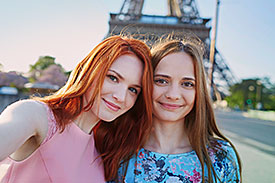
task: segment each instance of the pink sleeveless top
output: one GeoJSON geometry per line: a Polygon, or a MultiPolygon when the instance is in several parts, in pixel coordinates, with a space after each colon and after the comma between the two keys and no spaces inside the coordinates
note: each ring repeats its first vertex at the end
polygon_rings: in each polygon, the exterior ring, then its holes
{"type": "MultiPolygon", "coordinates": [[[[93,135],[89,135],[84,132],[74,123],[69,124],[62,133],[59,133],[57,128],[56,121],[51,110],[44,102],[43,105],[47,108],[49,125],[47,136],[38,149],[32,153],[29,157],[24,160],[18,162],[8,158],[0,163],[0,168],[8,167],[7,171],[5,172],[3,177],[0,183],[51,183],[49,182],[58,183],[98,183],[105,182],[103,164],[102,164],[95,147],[93,135]]],[[[0,170],[0,176],[1,174],[1,168],[0,170]]]]}

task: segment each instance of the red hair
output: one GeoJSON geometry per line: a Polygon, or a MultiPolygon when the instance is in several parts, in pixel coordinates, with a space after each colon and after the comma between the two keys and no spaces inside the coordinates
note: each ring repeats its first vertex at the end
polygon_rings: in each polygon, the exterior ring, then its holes
{"type": "Polygon", "coordinates": [[[141,147],[144,143],[150,132],[152,124],[152,95],[151,97],[153,77],[152,77],[153,73],[151,63],[151,56],[149,47],[145,45],[142,41],[131,39],[133,40],[127,40],[130,46],[130,50],[142,60],[144,64],[144,71],[142,79],[142,90],[138,97],[136,102],[134,106],[127,112],[123,115],[119,117],[112,122],[105,122],[101,121],[94,129],[95,139],[95,144],[104,164],[105,177],[106,181],[113,180],[117,178],[117,173],[120,163],[128,161],[141,147]]]}
{"type": "Polygon", "coordinates": [[[127,54],[132,54],[138,57],[143,63],[144,67],[142,79],[142,89],[134,106],[127,112],[112,122],[105,123],[104,121],[99,122],[94,129],[95,144],[104,165],[105,177],[106,181],[113,179],[117,176],[117,171],[121,161],[129,159],[140,148],[148,134],[152,125],[152,99],[151,95],[152,87],[152,77],[153,73],[151,63],[151,56],[149,47],[142,41],[128,37],[120,36],[111,36],[100,43],[80,62],[72,72],[65,86],[54,94],[43,98],[33,98],[46,103],[52,109],[61,133],[69,123],[83,112],[90,110],[96,98],[100,93],[102,86],[108,70],[112,64],[119,56],[127,54]],[[92,96],[88,104],[84,107],[83,96],[92,84],[94,88],[92,96]]]}

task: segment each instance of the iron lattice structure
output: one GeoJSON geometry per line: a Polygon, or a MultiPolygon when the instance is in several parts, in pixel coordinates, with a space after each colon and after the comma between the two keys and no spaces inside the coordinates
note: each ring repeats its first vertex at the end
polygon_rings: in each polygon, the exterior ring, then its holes
{"type": "MultiPolygon", "coordinates": [[[[211,18],[204,18],[200,17],[198,9],[195,0],[167,0],[168,14],[167,16],[155,15],[148,15],[142,14],[143,4],[144,6],[144,0],[124,0],[119,13],[110,13],[109,28],[108,36],[113,35],[117,35],[124,31],[133,34],[141,35],[138,38],[151,39],[152,43],[156,38],[168,33],[174,33],[191,32],[198,36],[206,45],[206,53],[204,59],[204,63],[207,73],[210,67],[209,57],[210,45],[210,37],[209,35],[211,28],[209,24],[211,18]],[[156,35],[151,37],[150,35],[156,35]]],[[[216,49],[213,66],[213,85],[210,87],[215,88],[211,91],[219,91],[217,92],[222,98],[229,93],[228,88],[237,81],[235,77],[226,63],[225,60],[218,50],[216,49]]],[[[218,95],[213,95],[214,98],[218,95]]]]}

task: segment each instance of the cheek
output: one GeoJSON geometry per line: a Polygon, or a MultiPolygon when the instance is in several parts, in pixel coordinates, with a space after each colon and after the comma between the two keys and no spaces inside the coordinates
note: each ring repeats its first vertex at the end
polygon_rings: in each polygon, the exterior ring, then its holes
{"type": "Polygon", "coordinates": [[[92,106],[91,111],[97,116],[98,115],[101,104],[99,100],[98,101],[98,97],[97,96],[92,106]]]}
{"type": "Polygon", "coordinates": [[[129,109],[132,107],[133,107],[134,103],[135,104],[137,97],[138,96],[130,96],[130,93],[129,95],[128,93],[129,96],[127,96],[126,101],[126,108],[129,109]]]}
{"type": "Polygon", "coordinates": [[[84,95],[86,101],[84,102],[88,102],[91,98],[93,93],[93,87],[91,86],[86,92],[84,95]]]}
{"type": "Polygon", "coordinates": [[[165,89],[163,86],[162,88],[157,86],[154,86],[153,90],[152,95],[153,100],[155,100],[159,98],[163,95],[165,89]]]}
{"type": "Polygon", "coordinates": [[[185,99],[189,102],[187,103],[191,105],[192,104],[194,104],[195,98],[195,91],[193,90],[189,90],[191,91],[187,91],[185,94],[185,99]]]}
{"type": "Polygon", "coordinates": [[[110,82],[107,81],[107,79],[105,79],[102,86],[101,91],[101,93],[103,93],[109,90],[110,90],[111,86],[110,82]]]}

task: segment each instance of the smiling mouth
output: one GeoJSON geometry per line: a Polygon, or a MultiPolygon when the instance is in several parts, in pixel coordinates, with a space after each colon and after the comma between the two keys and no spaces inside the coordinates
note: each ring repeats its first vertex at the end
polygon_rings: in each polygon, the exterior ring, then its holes
{"type": "Polygon", "coordinates": [[[166,103],[158,102],[163,108],[169,110],[173,110],[178,109],[182,107],[182,105],[174,104],[168,104],[166,103]]]}
{"type": "Polygon", "coordinates": [[[117,111],[121,109],[120,107],[113,103],[106,100],[107,99],[102,98],[102,99],[107,107],[113,111],[117,112],[117,111]]]}

